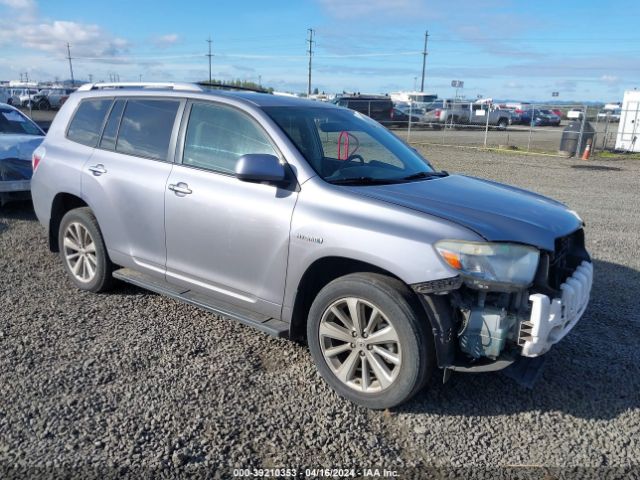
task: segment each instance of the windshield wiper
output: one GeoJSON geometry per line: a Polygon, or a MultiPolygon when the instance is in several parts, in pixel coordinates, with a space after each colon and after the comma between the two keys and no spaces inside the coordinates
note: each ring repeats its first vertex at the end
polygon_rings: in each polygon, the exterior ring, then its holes
{"type": "Polygon", "coordinates": [[[407,176],[402,178],[402,180],[408,181],[421,179],[432,178],[436,178],[445,177],[449,175],[447,171],[435,172],[427,172],[421,171],[423,172],[418,172],[407,176]]]}
{"type": "Polygon", "coordinates": [[[380,185],[393,183],[397,183],[397,179],[379,179],[371,177],[365,176],[360,177],[356,177],[331,180],[330,183],[338,185],[380,185]]]}

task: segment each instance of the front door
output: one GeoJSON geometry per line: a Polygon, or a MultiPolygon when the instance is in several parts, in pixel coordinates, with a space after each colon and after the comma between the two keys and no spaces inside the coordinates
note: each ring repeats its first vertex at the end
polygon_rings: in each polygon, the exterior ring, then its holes
{"type": "Polygon", "coordinates": [[[233,107],[209,102],[197,102],[190,104],[181,157],[177,159],[168,181],[165,196],[167,263],[166,275],[169,282],[199,291],[213,298],[279,319],[284,289],[289,240],[290,222],[297,196],[296,191],[265,184],[249,183],[238,180],[234,175],[236,160],[244,154],[265,153],[280,156],[269,137],[258,123],[247,114],[233,107]]]}

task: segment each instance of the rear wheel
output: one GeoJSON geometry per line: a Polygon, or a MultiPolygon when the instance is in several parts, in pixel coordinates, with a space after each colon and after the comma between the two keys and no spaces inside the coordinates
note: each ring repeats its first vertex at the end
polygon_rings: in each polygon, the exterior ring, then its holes
{"type": "Polygon", "coordinates": [[[95,292],[107,291],[111,286],[113,281],[112,275],[113,266],[109,258],[97,221],[89,208],[85,207],[69,211],[61,220],[58,239],[61,259],[73,283],[80,289],[95,292]]]}
{"type": "Polygon", "coordinates": [[[355,403],[374,409],[390,408],[409,400],[425,383],[434,365],[433,340],[427,328],[428,320],[406,286],[397,280],[380,274],[360,273],[345,276],[333,281],[323,288],[317,296],[310,310],[307,326],[307,338],[312,355],[321,374],[337,393],[355,403]]]}
{"type": "Polygon", "coordinates": [[[507,129],[508,125],[508,120],[503,118],[500,118],[497,125],[497,129],[503,131],[507,129]]]}

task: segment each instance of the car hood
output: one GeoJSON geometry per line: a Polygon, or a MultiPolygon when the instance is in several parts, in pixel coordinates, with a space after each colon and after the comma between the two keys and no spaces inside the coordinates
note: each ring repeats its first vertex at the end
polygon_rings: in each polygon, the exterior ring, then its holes
{"type": "Polygon", "coordinates": [[[17,180],[30,179],[32,174],[31,157],[33,152],[45,138],[42,136],[11,134],[0,134],[0,180],[17,180]]]}
{"type": "Polygon", "coordinates": [[[555,239],[568,234],[580,228],[582,224],[578,217],[562,204],[546,197],[524,190],[490,181],[459,175],[450,175],[445,177],[407,183],[373,186],[347,187],[354,193],[404,207],[451,221],[470,229],[489,241],[508,241],[528,244],[553,252],[555,239]]]}

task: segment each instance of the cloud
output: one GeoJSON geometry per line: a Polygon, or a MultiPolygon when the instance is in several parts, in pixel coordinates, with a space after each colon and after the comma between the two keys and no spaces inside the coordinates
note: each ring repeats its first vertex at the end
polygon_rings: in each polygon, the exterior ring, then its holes
{"type": "Polygon", "coordinates": [[[321,4],[330,15],[336,18],[343,19],[356,18],[366,16],[379,16],[383,15],[397,17],[409,15],[415,16],[417,15],[421,16],[426,7],[423,1],[419,0],[319,0],[321,4]]]}
{"type": "Polygon", "coordinates": [[[0,0],[0,6],[5,6],[13,11],[10,16],[14,22],[28,22],[34,20],[37,14],[37,5],[34,0],[0,0]]]}
{"type": "Polygon", "coordinates": [[[606,74],[605,74],[600,77],[601,82],[602,82],[608,85],[612,86],[620,84],[621,82],[620,78],[617,76],[606,74]]]}
{"type": "Polygon", "coordinates": [[[153,43],[158,47],[162,48],[166,48],[173,45],[177,43],[180,39],[179,35],[175,33],[163,35],[154,38],[153,43]]]}
{"type": "Polygon", "coordinates": [[[35,9],[36,5],[34,0],[0,0],[0,5],[6,6],[10,8],[21,10],[28,10],[35,9]]]}
{"type": "Polygon", "coordinates": [[[0,43],[12,43],[35,50],[51,53],[65,54],[67,42],[72,46],[72,56],[82,56],[86,57],[99,56],[113,56],[124,52],[128,46],[128,42],[122,38],[114,37],[95,24],[86,24],[69,21],[57,20],[53,21],[40,21],[31,23],[10,26],[8,31],[6,24],[0,37],[0,43]]]}
{"type": "Polygon", "coordinates": [[[34,0],[0,0],[1,5],[13,10],[11,14],[0,17],[0,46],[13,46],[17,49],[24,48],[61,56],[67,53],[66,48],[67,42],[71,45],[73,57],[98,57],[113,56],[123,53],[128,48],[128,42],[121,38],[113,36],[96,24],[42,18],[34,0]]]}

